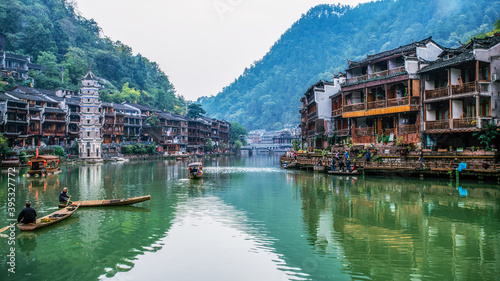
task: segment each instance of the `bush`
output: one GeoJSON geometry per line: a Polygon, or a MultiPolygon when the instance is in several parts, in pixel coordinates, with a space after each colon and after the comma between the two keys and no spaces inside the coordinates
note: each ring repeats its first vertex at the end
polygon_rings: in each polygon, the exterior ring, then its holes
{"type": "Polygon", "coordinates": [[[121,149],[121,153],[126,155],[130,155],[134,153],[134,146],[132,145],[125,145],[127,146],[122,146],[121,149]]]}
{"type": "Polygon", "coordinates": [[[61,146],[54,146],[54,151],[55,155],[62,157],[65,157],[66,155],[65,151],[64,150],[61,146]]]}

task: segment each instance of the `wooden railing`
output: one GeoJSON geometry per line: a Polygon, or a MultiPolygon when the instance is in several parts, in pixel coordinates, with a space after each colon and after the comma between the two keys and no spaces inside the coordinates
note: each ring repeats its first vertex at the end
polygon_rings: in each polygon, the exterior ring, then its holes
{"type": "Polygon", "coordinates": [[[419,130],[417,125],[413,124],[411,125],[398,125],[398,134],[404,134],[417,133],[418,131],[419,130]]]}
{"type": "Polygon", "coordinates": [[[337,116],[342,114],[343,109],[342,108],[338,108],[340,109],[332,110],[332,116],[337,116]]]}
{"type": "Polygon", "coordinates": [[[476,128],[478,127],[478,122],[477,118],[473,117],[469,118],[467,118],[453,119],[453,129],[476,128]]]}
{"type": "Polygon", "coordinates": [[[388,70],[384,70],[384,71],[375,72],[367,75],[368,80],[369,79],[373,79],[374,78],[388,76],[389,72],[388,70]]]}
{"type": "Polygon", "coordinates": [[[473,82],[465,83],[458,85],[451,85],[451,95],[457,95],[469,93],[478,92],[477,85],[477,84],[474,80],[473,82]]]}
{"type": "Polygon", "coordinates": [[[346,83],[350,83],[362,81],[366,80],[380,77],[384,77],[390,75],[403,72],[405,71],[405,66],[400,66],[402,67],[392,68],[394,69],[385,70],[368,74],[358,76],[346,79],[346,83]]]}
{"type": "Polygon", "coordinates": [[[450,128],[450,124],[449,120],[440,120],[436,121],[426,121],[425,124],[425,129],[428,130],[443,130],[448,129],[450,128]]]}
{"type": "Polygon", "coordinates": [[[360,111],[365,110],[365,103],[357,103],[359,104],[345,105],[344,104],[343,111],[345,112],[360,111]]]}
{"type": "Polygon", "coordinates": [[[367,103],[367,107],[368,111],[370,109],[382,108],[387,107],[386,100],[380,100],[378,101],[369,102],[367,103]]]}
{"type": "Polygon", "coordinates": [[[449,96],[449,92],[447,87],[441,87],[443,88],[439,88],[431,90],[425,90],[425,96],[426,100],[440,98],[444,97],[449,96]]]}
{"type": "Polygon", "coordinates": [[[402,67],[398,67],[391,69],[388,70],[388,74],[390,75],[406,71],[404,66],[400,66],[402,67]]]}
{"type": "Polygon", "coordinates": [[[374,135],[373,131],[373,127],[366,127],[362,128],[353,128],[353,135],[358,136],[370,136],[374,135]]]}

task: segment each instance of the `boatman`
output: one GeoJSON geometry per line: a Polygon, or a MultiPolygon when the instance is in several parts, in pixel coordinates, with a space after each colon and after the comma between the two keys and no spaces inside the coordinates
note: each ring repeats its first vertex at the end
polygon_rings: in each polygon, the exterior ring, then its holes
{"type": "Polygon", "coordinates": [[[32,207],[31,206],[31,202],[29,201],[28,200],[25,204],[26,207],[22,210],[18,217],[17,223],[20,223],[22,219],[22,223],[24,224],[33,223],[36,223],[36,218],[37,214],[34,208],[32,207]]]}
{"type": "Polygon", "coordinates": [[[59,198],[59,203],[62,204],[68,205],[70,204],[73,203],[70,201],[69,200],[71,196],[70,197],[67,193],[67,189],[68,188],[64,187],[62,192],[60,193],[59,198]],[[68,200],[69,202],[70,203],[68,204],[68,200]]]}

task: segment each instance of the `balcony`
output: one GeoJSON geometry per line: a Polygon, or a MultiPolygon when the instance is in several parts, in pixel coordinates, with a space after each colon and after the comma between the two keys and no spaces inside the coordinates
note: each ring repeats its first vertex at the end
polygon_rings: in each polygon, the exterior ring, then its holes
{"type": "Polygon", "coordinates": [[[332,111],[332,117],[338,116],[342,115],[343,111],[343,109],[341,108],[333,110],[332,111]]]}
{"type": "Polygon", "coordinates": [[[417,133],[419,132],[419,128],[417,125],[413,124],[411,125],[398,125],[397,130],[399,134],[412,134],[417,133]]]}
{"type": "Polygon", "coordinates": [[[349,135],[349,129],[344,129],[340,130],[337,130],[332,133],[336,134],[339,137],[344,137],[349,135]]]}
{"type": "Polygon", "coordinates": [[[65,136],[65,130],[57,129],[42,129],[42,134],[45,136],[65,136]]]}
{"type": "Polygon", "coordinates": [[[49,116],[45,116],[44,120],[46,121],[44,122],[50,122],[65,123],[66,121],[65,117],[59,117],[49,116]]]}
{"type": "Polygon", "coordinates": [[[441,87],[443,88],[439,88],[431,90],[425,90],[425,98],[426,100],[437,99],[447,97],[449,96],[448,87],[441,87]]]}
{"type": "Polygon", "coordinates": [[[463,129],[478,128],[478,122],[477,118],[473,117],[469,118],[464,118],[456,119],[452,119],[453,125],[453,129],[463,129]]]}
{"type": "Polygon", "coordinates": [[[428,130],[449,130],[450,128],[450,124],[449,120],[438,120],[436,121],[426,121],[425,124],[425,129],[428,130]]]}
{"type": "Polygon", "coordinates": [[[361,111],[366,109],[366,107],[365,103],[359,103],[355,104],[349,105],[344,105],[343,110],[344,114],[346,112],[361,111]]]}
{"type": "Polygon", "coordinates": [[[364,111],[360,113],[351,114],[347,114],[347,116],[343,116],[344,118],[349,117],[353,117],[366,116],[396,113],[418,110],[420,109],[420,97],[417,96],[413,97],[406,96],[408,97],[397,98],[385,100],[381,100],[364,103],[359,103],[351,105],[344,105],[343,110],[343,114],[350,112],[364,111]]]}
{"type": "Polygon", "coordinates": [[[478,92],[478,86],[476,82],[468,82],[470,83],[466,83],[459,85],[451,85],[451,95],[454,96],[459,95],[470,94],[478,92]]]}
{"type": "Polygon", "coordinates": [[[399,67],[387,70],[376,72],[369,74],[361,75],[359,76],[346,79],[346,84],[354,83],[377,78],[380,78],[392,75],[399,73],[405,72],[405,68],[406,67],[403,66],[399,67]]]}

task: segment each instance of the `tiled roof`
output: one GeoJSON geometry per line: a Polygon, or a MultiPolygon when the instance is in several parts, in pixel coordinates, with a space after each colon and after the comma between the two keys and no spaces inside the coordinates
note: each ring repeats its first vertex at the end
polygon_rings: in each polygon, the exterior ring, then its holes
{"type": "Polygon", "coordinates": [[[425,45],[430,42],[432,42],[439,46],[438,44],[431,40],[432,36],[423,40],[409,44],[390,50],[379,53],[372,55],[367,55],[367,58],[359,61],[349,61],[348,59],[349,68],[355,68],[359,66],[369,64],[370,62],[394,55],[403,53],[407,53],[414,50],[415,48],[420,46],[425,45]]]}
{"type": "Polygon", "coordinates": [[[453,66],[458,65],[465,62],[473,61],[476,59],[474,55],[474,49],[488,49],[500,43],[500,36],[492,36],[480,39],[473,39],[468,43],[454,49],[446,48],[444,50],[440,55],[440,58],[435,61],[429,62],[424,60],[424,62],[429,64],[423,68],[417,73],[425,73],[434,70],[453,66]],[[450,54],[453,57],[448,58],[450,54]]]}
{"type": "Polygon", "coordinates": [[[98,78],[94,75],[90,69],[89,69],[85,76],[81,79],[84,80],[98,80],[98,78]]]}
{"type": "Polygon", "coordinates": [[[26,56],[10,53],[2,52],[1,52],[0,51],[0,56],[2,56],[3,57],[5,53],[5,57],[9,59],[14,59],[18,60],[27,61],[28,57],[26,56]]]}
{"type": "Polygon", "coordinates": [[[66,104],[77,105],[81,104],[80,103],[80,98],[67,98],[65,99],[66,103],[66,104]]]}
{"type": "Polygon", "coordinates": [[[129,103],[125,103],[123,104],[128,105],[136,108],[142,111],[154,111],[156,110],[152,107],[145,105],[129,103]]]}
{"type": "Polygon", "coordinates": [[[25,100],[39,101],[46,102],[55,102],[41,95],[23,94],[25,93],[15,92],[7,92],[8,95],[11,95],[17,98],[25,100]]]}
{"type": "Polygon", "coordinates": [[[182,121],[186,121],[184,120],[186,119],[181,116],[174,114],[166,112],[160,112],[162,113],[157,113],[159,116],[168,120],[182,121]]]}

